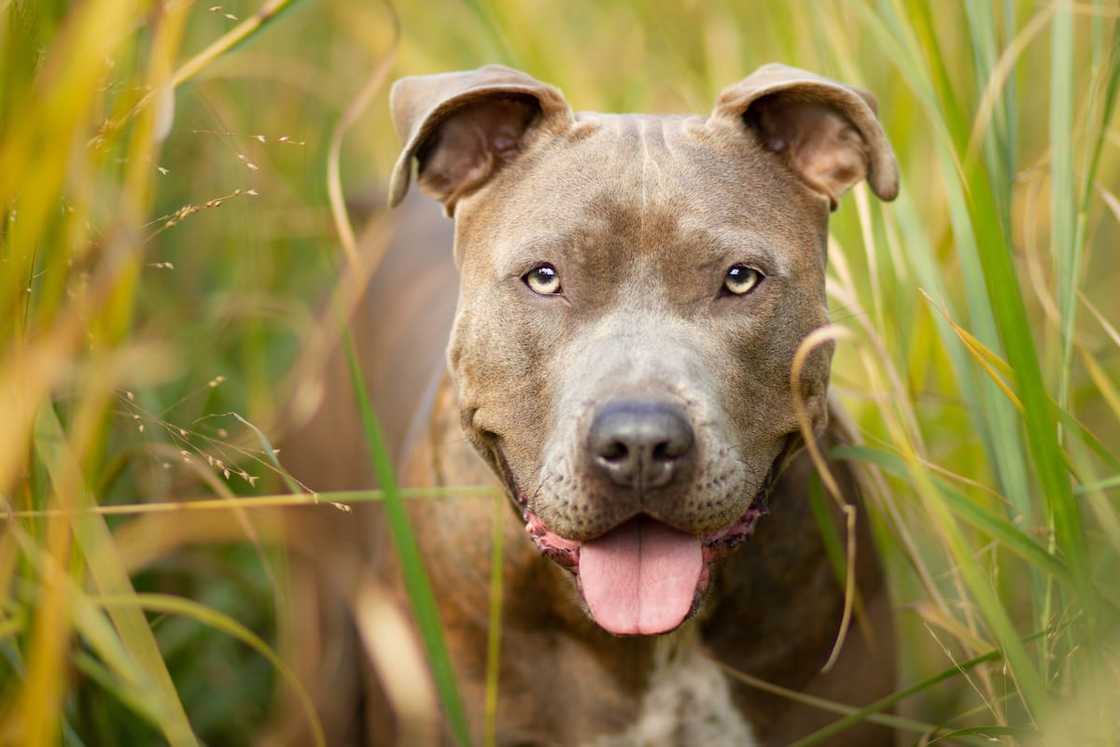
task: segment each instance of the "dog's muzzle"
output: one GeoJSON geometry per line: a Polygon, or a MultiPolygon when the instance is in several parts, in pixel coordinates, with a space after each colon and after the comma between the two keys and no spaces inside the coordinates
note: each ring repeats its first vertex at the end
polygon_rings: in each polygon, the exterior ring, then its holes
{"type": "Polygon", "coordinates": [[[543,554],[575,574],[590,616],[604,629],[616,635],[653,635],[672,631],[697,610],[710,581],[710,564],[749,537],[763,511],[758,502],[750,500],[737,520],[713,533],[689,532],[687,524],[673,526],[659,519],[667,507],[677,503],[694,479],[698,461],[696,436],[686,414],[673,402],[627,399],[606,402],[593,415],[582,440],[582,465],[598,499],[629,508],[617,513],[619,522],[593,537],[578,541],[557,535],[522,501],[521,508],[528,533],[543,554]]]}

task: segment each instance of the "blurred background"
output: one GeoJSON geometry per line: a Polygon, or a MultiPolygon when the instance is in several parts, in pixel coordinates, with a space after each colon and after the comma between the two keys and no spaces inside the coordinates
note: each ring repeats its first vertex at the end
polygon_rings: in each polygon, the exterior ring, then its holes
{"type": "MultiPolygon", "coordinates": [[[[346,719],[355,697],[306,656],[308,635],[323,645],[321,574],[337,573],[361,533],[370,494],[326,494],[312,507],[310,492],[372,485],[297,482],[282,443],[313,411],[327,386],[321,376],[348,302],[393,232],[383,193],[400,143],[387,115],[387,88],[393,77],[504,62],[560,87],[576,110],[707,113],[719,91],[768,61],[781,61],[871,90],[902,167],[900,200],[880,206],[862,186],[845,199],[831,223],[830,290],[834,321],[849,331],[835,358],[833,389],[857,422],[862,444],[839,455],[867,469],[876,541],[887,565],[899,623],[901,711],[965,742],[1116,744],[1118,740],[1117,574],[1120,566],[1120,135],[1113,116],[1120,68],[1117,1],[807,0],[803,2],[625,2],[278,0],[0,0],[0,511],[0,742],[8,744],[244,744],[317,739],[316,720],[346,719]],[[305,543],[324,539],[337,545],[307,572],[305,543]],[[351,224],[359,263],[346,259],[351,224]],[[332,210],[331,163],[339,175],[332,210]]],[[[332,656],[361,657],[362,645],[346,625],[332,656]]],[[[842,529],[821,525],[843,573],[842,529]]],[[[393,360],[381,360],[378,376],[393,376],[393,360]]]]}

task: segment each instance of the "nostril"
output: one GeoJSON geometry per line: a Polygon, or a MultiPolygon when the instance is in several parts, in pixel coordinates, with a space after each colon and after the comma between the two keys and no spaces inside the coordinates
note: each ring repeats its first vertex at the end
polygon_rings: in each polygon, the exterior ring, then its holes
{"type": "Polygon", "coordinates": [[[617,440],[613,440],[604,445],[600,450],[598,456],[603,460],[607,462],[620,462],[626,459],[629,453],[629,448],[624,442],[617,440]]]}
{"type": "Polygon", "coordinates": [[[666,462],[676,460],[680,455],[677,449],[674,449],[670,441],[663,441],[655,444],[652,452],[652,456],[655,461],[662,462],[666,462]]]}
{"type": "Polygon", "coordinates": [[[693,446],[694,434],[688,422],[676,412],[666,410],[651,431],[650,436],[650,456],[656,463],[671,464],[688,456],[693,446]]]}

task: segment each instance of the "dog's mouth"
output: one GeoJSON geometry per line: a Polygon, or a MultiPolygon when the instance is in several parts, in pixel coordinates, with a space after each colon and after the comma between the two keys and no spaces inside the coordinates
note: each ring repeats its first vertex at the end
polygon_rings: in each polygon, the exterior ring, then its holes
{"type": "Polygon", "coordinates": [[[566,539],[549,530],[541,519],[525,507],[523,513],[528,533],[542,554],[575,574],[586,605],[594,621],[608,632],[618,635],[653,635],[671,632],[696,612],[710,583],[710,565],[747,539],[765,510],[754,501],[740,518],[720,531],[700,537],[675,529],[645,514],[635,517],[592,540],[581,542],[566,539]]]}

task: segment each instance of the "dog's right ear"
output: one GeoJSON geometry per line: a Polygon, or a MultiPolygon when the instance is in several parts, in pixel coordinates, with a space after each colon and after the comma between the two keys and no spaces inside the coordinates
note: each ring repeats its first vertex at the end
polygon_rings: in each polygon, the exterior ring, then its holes
{"type": "Polygon", "coordinates": [[[402,201],[408,189],[414,156],[418,164],[418,181],[422,190],[444,203],[447,214],[451,215],[458,199],[482,186],[505,164],[512,160],[522,151],[532,134],[544,130],[561,131],[572,123],[573,115],[561,92],[523,73],[500,65],[489,65],[472,71],[405,77],[395,82],[390,94],[390,106],[395,126],[405,144],[391,175],[389,204],[394,207],[402,201]]]}

